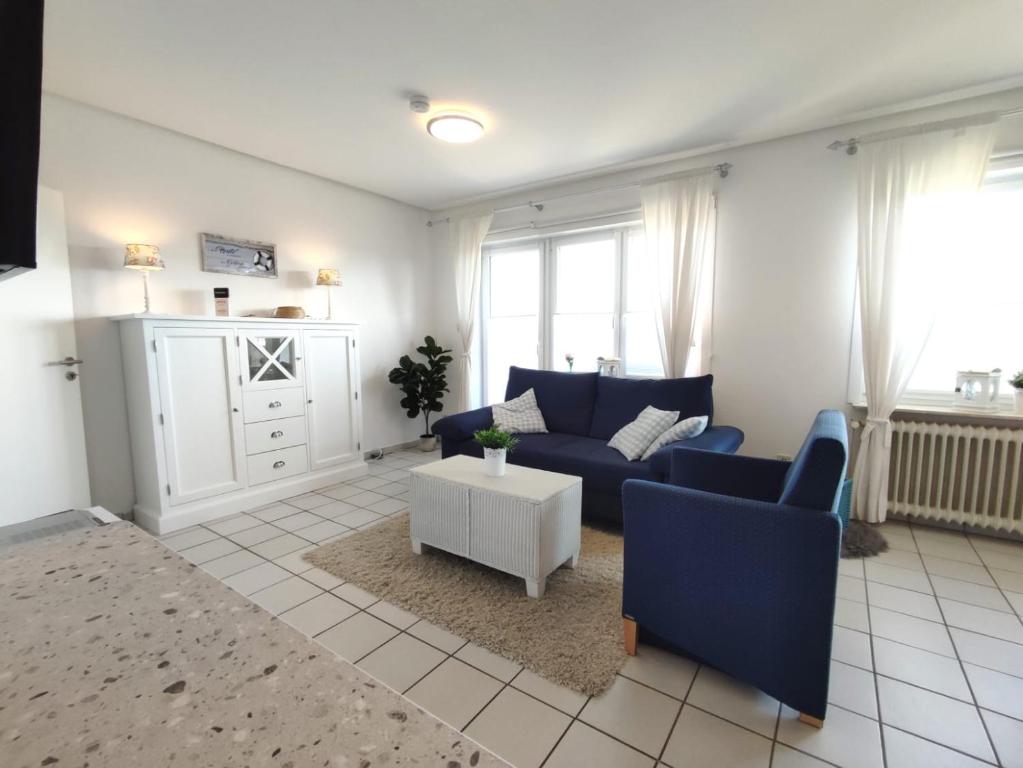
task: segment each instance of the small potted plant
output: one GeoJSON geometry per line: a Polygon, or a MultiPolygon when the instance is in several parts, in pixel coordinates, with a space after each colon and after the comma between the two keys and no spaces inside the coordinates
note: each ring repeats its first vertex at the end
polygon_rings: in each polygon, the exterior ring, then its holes
{"type": "Polygon", "coordinates": [[[473,439],[484,448],[484,473],[492,477],[500,477],[505,474],[507,453],[513,451],[519,440],[512,435],[496,427],[493,426],[487,429],[476,431],[473,439]]]}
{"type": "Polygon", "coordinates": [[[1013,387],[1014,392],[1015,412],[1018,414],[1023,415],[1023,370],[1019,370],[1010,381],[1011,386],[1013,387]]]}
{"type": "Polygon", "coordinates": [[[571,353],[565,353],[565,359],[569,369],[569,373],[573,371],[575,356],[571,353]]]}
{"type": "Polygon", "coordinates": [[[422,413],[425,420],[425,431],[420,437],[419,446],[425,453],[436,449],[436,438],[431,432],[429,423],[431,414],[443,410],[442,398],[444,393],[449,391],[446,380],[446,367],[453,359],[449,354],[451,350],[440,347],[431,336],[425,336],[424,345],[416,348],[417,352],[426,358],[426,363],[415,362],[406,354],[399,359],[399,365],[388,373],[388,378],[391,383],[397,384],[404,395],[400,402],[409,418],[416,418],[422,413]]]}

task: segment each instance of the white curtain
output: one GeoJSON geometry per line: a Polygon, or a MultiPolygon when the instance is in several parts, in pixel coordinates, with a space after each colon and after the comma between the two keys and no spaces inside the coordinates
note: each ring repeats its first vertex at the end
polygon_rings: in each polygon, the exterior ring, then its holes
{"type": "Polygon", "coordinates": [[[870,522],[883,522],[886,518],[891,437],[890,417],[905,390],[929,336],[937,310],[952,289],[953,258],[968,259],[966,222],[993,146],[994,118],[981,123],[861,144],[858,155],[858,289],[867,413],[854,471],[855,517],[870,522]]]}
{"type": "Polygon", "coordinates": [[[481,286],[482,259],[481,252],[482,243],[490,227],[493,216],[493,211],[482,215],[452,220],[451,245],[455,276],[455,293],[459,339],[461,346],[459,365],[458,411],[463,412],[470,408],[472,377],[471,353],[473,348],[477,311],[481,286]]]}
{"type": "Polygon", "coordinates": [[[642,208],[646,237],[646,249],[654,294],[655,324],[665,377],[676,378],[686,375],[691,349],[698,344],[703,359],[698,367],[691,364],[689,374],[704,372],[710,355],[709,345],[700,341],[709,342],[712,290],[706,290],[713,268],[716,207],[715,202],[716,176],[709,174],[651,183],[641,188],[642,208]]]}

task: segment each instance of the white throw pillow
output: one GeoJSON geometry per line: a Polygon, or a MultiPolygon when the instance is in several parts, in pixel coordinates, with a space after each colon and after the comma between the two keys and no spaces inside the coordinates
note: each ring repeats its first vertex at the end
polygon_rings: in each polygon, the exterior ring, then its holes
{"type": "Polygon", "coordinates": [[[634,421],[621,428],[608,442],[608,446],[617,450],[621,453],[630,461],[638,460],[652,442],[676,421],[679,415],[679,411],[663,411],[648,405],[634,421]]]}
{"type": "Polygon", "coordinates": [[[492,406],[494,426],[511,433],[544,433],[548,432],[543,416],[537,404],[534,390],[530,388],[520,396],[510,401],[492,406]]]}
{"type": "Polygon", "coordinates": [[[646,461],[659,449],[669,443],[698,436],[705,430],[708,422],[708,416],[698,416],[685,419],[668,428],[654,440],[642,455],[641,460],[646,461]]]}

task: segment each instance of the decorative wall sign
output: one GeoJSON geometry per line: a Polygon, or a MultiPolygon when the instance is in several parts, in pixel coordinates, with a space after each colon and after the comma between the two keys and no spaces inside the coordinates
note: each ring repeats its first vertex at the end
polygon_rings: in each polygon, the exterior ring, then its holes
{"type": "Polygon", "coordinates": [[[202,260],[202,270],[210,272],[270,278],[277,278],[277,265],[276,248],[273,244],[227,237],[203,232],[200,236],[202,260]]]}

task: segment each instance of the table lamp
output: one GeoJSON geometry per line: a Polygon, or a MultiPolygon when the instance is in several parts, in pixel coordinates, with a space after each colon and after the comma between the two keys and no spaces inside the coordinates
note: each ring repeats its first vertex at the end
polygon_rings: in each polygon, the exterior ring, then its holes
{"type": "Polygon", "coordinates": [[[327,320],[333,320],[331,300],[331,287],[343,285],[340,279],[339,269],[333,268],[322,268],[318,270],[316,282],[317,286],[325,286],[327,290],[328,307],[327,320]]]}
{"type": "Polygon", "coordinates": [[[144,285],[144,310],[146,314],[150,313],[150,302],[148,280],[149,271],[160,271],[165,268],[158,246],[146,244],[125,244],[124,267],[141,271],[144,285]]]}

